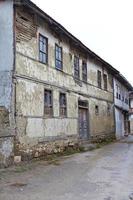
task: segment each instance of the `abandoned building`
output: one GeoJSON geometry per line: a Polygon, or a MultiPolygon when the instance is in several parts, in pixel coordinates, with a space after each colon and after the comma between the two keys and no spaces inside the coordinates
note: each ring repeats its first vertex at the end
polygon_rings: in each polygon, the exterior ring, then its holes
{"type": "MultiPolygon", "coordinates": [[[[73,146],[82,140],[97,141],[106,138],[115,138],[116,123],[121,123],[114,120],[119,111],[114,111],[114,94],[118,94],[115,99],[119,99],[119,94],[114,87],[114,79],[122,84],[126,85],[126,100],[126,111],[128,108],[128,90],[132,90],[132,86],[123,78],[117,70],[89,49],[70,33],[61,25],[45,13],[29,0],[4,0],[0,2],[0,76],[1,80],[0,87],[0,164],[10,164],[14,158],[23,160],[45,155],[47,153],[58,152],[62,151],[68,146],[73,146]]],[[[121,130],[120,125],[118,128],[118,135],[121,130]]]]}

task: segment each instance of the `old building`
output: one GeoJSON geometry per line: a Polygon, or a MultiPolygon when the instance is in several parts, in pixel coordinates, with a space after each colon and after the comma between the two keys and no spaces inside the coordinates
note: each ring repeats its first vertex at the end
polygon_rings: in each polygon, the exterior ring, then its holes
{"type": "Polygon", "coordinates": [[[122,75],[119,74],[114,77],[114,95],[115,113],[115,120],[116,134],[116,138],[119,139],[123,137],[125,136],[123,135],[128,135],[130,131],[129,128],[129,120],[128,116],[129,108],[129,91],[132,90],[132,87],[128,82],[122,75]]]}
{"type": "Polygon", "coordinates": [[[0,161],[5,163],[15,156],[21,156],[22,159],[28,159],[34,157],[42,156],[46,153],[58,152],[69,146],[74,146],[80,140],[86,140],[95,141],[107,138],[115,137],[114,99],[113,86],[113,77],[119,74],[119,72],[89,49],[70,33],[61,25],[41,10],[29,0],[20,1],[22,0],[11,1],[4,0],[0,2],[0,75],[1,79],[0,92],[0,107],[1,111],[0,116],[0,161]]]}
{"type": "Polygon", "coordinates": [[[130,92],[129,95],[129,106],[130,106],[129,111],[129,115],[130,129],[130,134],[133,134],[133,92],[130,92]]]}

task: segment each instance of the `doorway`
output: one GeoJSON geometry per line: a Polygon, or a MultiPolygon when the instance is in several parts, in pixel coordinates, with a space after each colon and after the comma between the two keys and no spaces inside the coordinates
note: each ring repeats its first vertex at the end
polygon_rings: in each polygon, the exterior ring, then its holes
{"type": "Polygon", "coordinates": [[[89,132],[88,134],[89,129],[89,125],[88,112],[88,102],[84,101],[80,101],[78,102],[79,112],[79,135],[80,139],[83,139],[84,140],[89,138],[89,132]]]}

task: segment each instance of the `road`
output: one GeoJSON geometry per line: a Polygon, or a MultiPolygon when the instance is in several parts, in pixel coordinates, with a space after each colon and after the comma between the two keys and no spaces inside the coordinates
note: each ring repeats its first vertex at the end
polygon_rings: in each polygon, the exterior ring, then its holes
{"type": "Polygon", "coordinates": [[[20,168],[13,167],[7,170],[0,170],[0,200],[128,200],[133,192],[133,143],[125,140],[126,141],[114,143],[105,146],[99,149],[92,151],[73,155],[67,158],[63,158],[59,160],[48,165],[44,161],[28,164],[29,165],[18,167],[20,168]]]}

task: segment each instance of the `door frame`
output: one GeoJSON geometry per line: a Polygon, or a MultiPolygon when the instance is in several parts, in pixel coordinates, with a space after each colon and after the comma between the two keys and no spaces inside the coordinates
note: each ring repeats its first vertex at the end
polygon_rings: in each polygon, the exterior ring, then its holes
{"type": "MultiPolygon", "coordinates": [[[[87,119],[87,123],[88,121],[87,126],[87,139],[86,140],[89,140],[90,138],[90,120],[89,116],[90,118],[89,113],[89,102],[86,100],[84,100],[78,99],[78,136],[80,136],[80,132],[79,121],[79,109],[82,108],[80,109],[85,109],[87,112],[86,111],[87,115],[86,113],[87,119]],[[80,105],[83,103],[85,105],[80,105]]],[[[86,139],[83,139],[79,137],[80,140],[84,140],[86,139]]]]}

